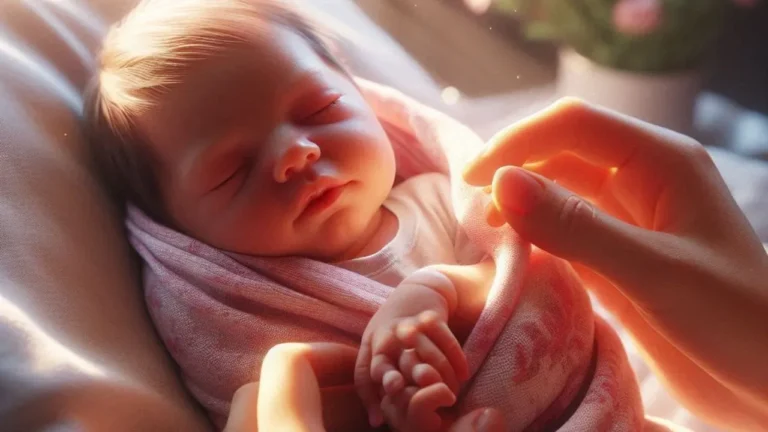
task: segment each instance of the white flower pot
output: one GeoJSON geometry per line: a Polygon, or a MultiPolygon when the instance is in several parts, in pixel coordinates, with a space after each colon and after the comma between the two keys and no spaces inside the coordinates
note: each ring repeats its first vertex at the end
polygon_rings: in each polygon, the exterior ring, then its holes
{"type": "Polygon", "coordinates": [[[688,134],[692,132],[694,104],[701,89],[702,75],[698,70],[682,72],[654,74],[636,73],[612,69],[597,64],[570,49],[562,49],[560,55],[557,88],[559,96],[573,96],[682,133],[688,134]]]}

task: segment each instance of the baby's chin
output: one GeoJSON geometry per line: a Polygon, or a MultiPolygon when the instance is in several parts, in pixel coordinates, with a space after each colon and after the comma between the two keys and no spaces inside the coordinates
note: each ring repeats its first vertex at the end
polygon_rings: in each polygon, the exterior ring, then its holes
{"type": "Polygon", "coordinates": [[[356,212],[342,210],[325,221],[318,231],[307,251],[303,255],[315,259],[327,262],[340,262],[366,255],[365,250],[371,236],[372,223],[377,223],[376,218],[377,214],[363,217],[358,213],[357,215],[351,214],[356,212]]]}

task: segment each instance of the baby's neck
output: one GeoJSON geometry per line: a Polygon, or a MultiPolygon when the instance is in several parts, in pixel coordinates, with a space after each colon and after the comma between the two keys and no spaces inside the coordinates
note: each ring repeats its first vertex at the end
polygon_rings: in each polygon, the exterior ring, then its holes
{"type": "Polygon", "coordinates": [[[390,211],[383,206],[381,206],[374,217],[372,218],[366,231],[360,236],[359,240],[348,249],[337,261],[343,261],[371,255],[377,252],[386,246],[396,235],[398,228],[398,221],[396,216],[390,211]]]}

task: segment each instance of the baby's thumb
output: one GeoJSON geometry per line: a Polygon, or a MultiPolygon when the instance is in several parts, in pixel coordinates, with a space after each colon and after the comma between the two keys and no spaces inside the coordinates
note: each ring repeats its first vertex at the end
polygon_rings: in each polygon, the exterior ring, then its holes
{"type": "Polygon", "coordinates": [[[517,167],[508,166],[498,170],[493,180],[493,201],[506,222],[525,240],[548,252],[565,259],[582,263],[606,275],[625,277],[634,272],[638,265],[639,256],[649,257],[649,236],[651,232],[623,222],[603,212],[582,198],[568,191],[546,178],[517,167]]]}

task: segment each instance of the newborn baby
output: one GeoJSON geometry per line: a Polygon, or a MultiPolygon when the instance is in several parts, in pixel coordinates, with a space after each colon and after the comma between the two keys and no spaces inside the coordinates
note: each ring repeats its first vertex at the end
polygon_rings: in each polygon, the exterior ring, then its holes
{"type": "MultiPolygon", "coordinates": [[[[355,381],[373,427],[385,422],[400,430],[437,430],[442,424],[436,410],[453,405],[470,372],[462,346],[484,310],[497,265],[468,239],[452,209],[450,179],[443,172],[398,178],[392,141],[358,86],[306,21],[279,0],[145,0],[107,35],[101,54],[99,68],[86,102],[86,120],[94,155],[113,191],[154,222],[230,256],[270,258],[303,257],[356,273],[394,289],[370,320],[361,338],[355,381]]],[[[206,368],[188,367],[182,355],[189,341],[179,341],[163,328],[178,310],[160,305],[152,292],[172,287],[146,286],[148,307],[172,356],[178,361],[193,394],[198,395],[194,377],[213,373],[228,354],[223,350],[206,350],[206,368]]],[[[230,399],[235,388],[229,385],[219,394],[198,398],[220,427],[229,409],[220,399],[230,399]]],[[[290,342],[277,327],[257,343],[290,342]]],[[[148,264],[165,258],[146,244],[139,251],[148,264]]],[[[569,401],[588,374],[586,361],[582,372],[573,375],[579,384],[561,396],[569,401]]],[[[557,424],[562,424],[566,407],[550,407],[557,424]]],[[[252,377],[234,379],[239,387],[259,378],[255,367],[252,377]]],[[[276,312],[260,308],[253,318],[276,312]]],[[[262,358],[244,360],[258,365],[262,358]]]]}

